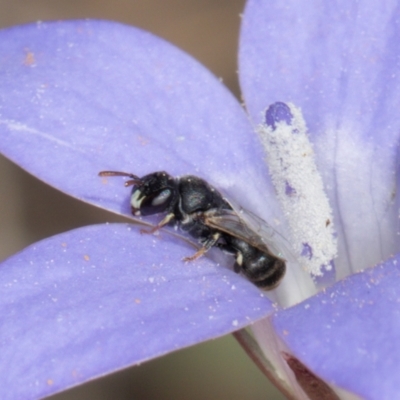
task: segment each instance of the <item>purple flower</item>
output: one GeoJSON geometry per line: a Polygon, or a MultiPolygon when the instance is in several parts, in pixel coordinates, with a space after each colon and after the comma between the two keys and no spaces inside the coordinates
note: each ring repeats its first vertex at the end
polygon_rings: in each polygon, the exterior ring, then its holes
{"type": "MultiPolygon", "coordinates": [[[[0,148],[3,154],[40,179],[84,201],[129,216],[129,193],[119,178],[97,178],[100,170],[120,170],[141,175],[163,169],[173,175],[194,174],[206,179],[279,230],[294,246],[294,258],[288,257],[288,276],[272,296],[283,305],[301,303],[282,310],[250,283],[224,266],[233,261],[216,252],[186,265],[180,260],[196,250],[174,234],[141,235],[136,226],[120,224],[90,226],[52,237],[34,245],[4,262],[0,271],[1,364],[3,380],[0,390],[1,399],[39,398],[121,368],[251,325],[255,336],[270,362],[263,365],[276,384],[292,398],[322,398],[336,398],[333,389],[344,399],[350,393],[366,398],[395,398],[398,391],[397,377],[400,364],[398,304],[399,300],[397,176],[397,144],[400,120],[394,111],[398,101],[399,36],[397,2],[340,2],[332,3],[288,1],[284,4],[261,0],[249,0],[245,10],[240,45],[240,77],[249,117],[219,81],[187,55],[146,32],[114,23],[95,21],[41,23],[0,31],[1,60],[0,99],[0,148]],[[281,154],[275,160],[287,171],[302,172],[293,179],[270,166],[271,180],[254,127],[264,136],[289,131],[287,144],[300,138],[309,150],[301,155],[310,160],[310,170],[281,154]],[[334,277],[341,281],[313,296],[316,286],[297,264],[313,271],[318,288],[334,277]],[[327,242],[315,241],[319,229],[328,229],[327,242]],[[308,226],[314,228],[314,218],[324,223],[304,239],[308,226]],[[316,195],[298,196],[311,187],[316,195]],[[296,200],[308,198],[298,211],[296,200]],[[326,251],[338,241],[338,251],[326,251]]],[[[283,136],[267,140],[267,157],[270,162],[275,153],[269,151],[283,136]]],[[[238,337],[248,347],[250,339],[242,332],[238,337]]]]}

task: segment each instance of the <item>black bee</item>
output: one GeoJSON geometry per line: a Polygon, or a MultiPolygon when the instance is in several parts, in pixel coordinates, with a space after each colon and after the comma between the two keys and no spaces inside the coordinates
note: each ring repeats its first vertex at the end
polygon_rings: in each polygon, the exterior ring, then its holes
{"type": "MultiPolygon", "coordinates": [[[[130,202],[133,216],[143,216],[161,213],[166,213],[165,217],[154,227],[145,233],[153,233],[168,224],[178,226],[200,242],[202,246],[195,254],[183,260],[192,261],[206,253],[213,246],[217,247],[235,257],[234,271],[243,274],[258,287],[269,290],[277,286],[285,274],[286,266],[285,260],[271,253],[262,234],[256,229],[250,227],[240,215],[242,211],[235,211],[229,202],[213,187],[201,178],[191,175],[175,178],[163,171],[151,173],[141,178],[133,174],[113,171],[101,171],[98,176],[125,176],[131,179],[125,182],[125,186],[133,186],[130,202]]],[[[256,219],[257,224],[265,226],[272,231],[264,221],[256,219]]]]}

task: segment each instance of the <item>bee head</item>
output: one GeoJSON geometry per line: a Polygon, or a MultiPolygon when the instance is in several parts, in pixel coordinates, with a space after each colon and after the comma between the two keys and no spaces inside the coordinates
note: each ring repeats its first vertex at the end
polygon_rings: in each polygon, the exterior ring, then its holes
{"type": "Polygon", "coordinates": [[[132,190],[131,198],[130,202],[133,215],[141,215],[145,216],[160,213],[171,210],[174,206],[178,198],[177,193],[177,185],[175,179],[165,172],[163,171],[149,174],[141,178],[135,177],[131,182],[134,186],[132,190]]]}
{"type": "Polygon", "coordinates": [[[125,186],[133,186],[130,202],[131,206],[132,214],[137,216],[141,215],[146,216],[172,210],[178,200],[178,189],[176,180],[167,173],[163,171],[151,173],[141,178],[131,173],[112,171],[101,171],[98,176],[123,176],[131,178],[125,182],[125,186]]]}

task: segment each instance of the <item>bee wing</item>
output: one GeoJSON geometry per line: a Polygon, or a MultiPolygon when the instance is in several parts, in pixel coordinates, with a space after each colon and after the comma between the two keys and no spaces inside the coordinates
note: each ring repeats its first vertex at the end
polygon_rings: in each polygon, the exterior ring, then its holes
{"type": "Polygon", "coordinates": [[[223,209],[214,211],[210,213],[205,213],[205,224],[219,230],[243,240],[262,251],[283,259],[289,261],[296,261],[290,245],[285,238],[281,235],[265,221],[251,212],[239,206],[234,206],[230,203],[234,210],[223,209]]]}
{"type": "Polygon", "coordinates": [[[254,230],[259,234],[263,241],[265,241],[270,249],[275,255],[284,259],[288,261],[297,262],[291,245],[285,237],[280,234],[277,230],[272,227],[265,221],[250,211],[240,207],[238,212],[240,217],[254,230]]]}
{"type": "Polygon", "coordinates": [[[264,221],[253,214],[251,220],[247,218],[247,212],[245,217],[243,211],[240,216],[233,210],[222,209],[220,210],[214,210],[211,212],[206,212],[204,215],[204,223],[213,228],[224,232],[248,243],[262,251],[268,254],[272,254],[276,257],[286,259],[287,252],[282,252],[281,248],[279,245],[280,241],[284,239],[271,227],[264,221]]]}
{"type": "Polygon", "coordinates": [[[235,211],[224,209],[219,209],[203,213],[204,223],[208,226],[228,234],[245,241],[253,246],[258,248],[263,251],[269,252],[269,248],[259,235],[254,231],[248,227],[235,211]]]}

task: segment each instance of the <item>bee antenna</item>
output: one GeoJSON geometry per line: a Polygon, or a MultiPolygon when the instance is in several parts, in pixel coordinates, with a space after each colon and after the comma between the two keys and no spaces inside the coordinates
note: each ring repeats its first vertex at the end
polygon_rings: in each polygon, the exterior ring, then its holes
{"type": "Polygon", "coordinates": [[[126,181],[124,185],[127,186],[133,186],[133,185],[142,183],[141,178],[138,177],[138,176],[131,173],[122,172],[118,171],[100,171],[98,175],[102,177],[107,176],[123,176],[131,178],[133,178],[127,181],[126,181]]]}

